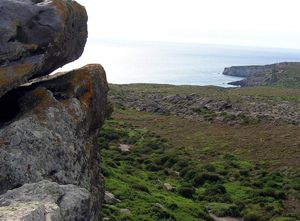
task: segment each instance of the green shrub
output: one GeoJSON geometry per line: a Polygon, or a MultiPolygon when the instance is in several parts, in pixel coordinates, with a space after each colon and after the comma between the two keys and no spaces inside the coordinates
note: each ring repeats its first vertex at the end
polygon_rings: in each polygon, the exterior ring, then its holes
{"type": "Polygon", "coordinates": [[[147,189],[149,188],[144,185],[140,184],[134,184],[133,183],[132,188],[137,190],[140,191],[148,193],[150,193],[149,189],[147,189]]]}
{"type": "Polygon", "coordinates": [[[243,216],[244,220],[245,221],[264,221],[264,218],[261,217],[261,215],[254,212],[250,212],[248,213],[243,216]]]}
{"type": "Polygon", "coordinates": [[[238,207],[237,206],[233,204],[219,203],[209,203],[207,207],[207,210],[215,215],[219,217],[224,217],[229,216],[234,217],[238,217],[240,216],[240,212],[238,207]]]}
{"type": "Polygon", "coordinates": [[[100,137],[102,137],[109,141],[117,140],[118,139],[124,135],[125,135],[123,131],[123,134],[122,131],[119,131],[116,129],[111,128],[107,127],[103,127],[100,133],[100,137]]]}
{"type": "Polygon", "coordinates": [[[182,170],[182,169],[187,167],[188,166],[188,162],[185,160],[180,160],[176,163],[176,167],[178,170],[182,170]]]}
{"type": "Polygon", "coordinates": [[[153,220],[163,220],[176,221],[176,217],[166,209],[158,205],[153,205],[151,208],[150,210],[149,208],[148,215],[149,213],[151,217],[155,219],[153,220]]]}
{"type": "Polygon", "coordinates": [[[155,172],[162,170],[163,170],[163,167],[158,165],[153,164],[155,163],[151,163],[147,165],[146,164],[146,169],[150,171],[155,172]]]}
{"type": "Polygon", "coordinates": [[[178,209],[178,205],[176,203],[172,203],[168,205],[168,208],[172,210],[174,210],[178,209]]]}
{"type": "Polygon", "coordinates": [[[211,172],[216,172],[216,169],[213,165],[209,164],[207,165],[205,165],[204,168],[206,171],[211,172]]]}
{"type": "Polygon", "coordinates": [[[197,218],[199,218],[206,221],[214,221],[214,219],[206,213],[202,211],[198,211],[197,216],[197,218]]]}
{"type": "Polygon", "coordinates": [[[101,150],[102,149],[108,149],[109,147],[109,143],[106,138],[102,137],[101,136],[98,140],[98,144],[101,150]]]}
{"type": "Polygon", "coordinates": [[[283,191],[279,191],[273,188],[268,187],[258,191],[258,195],[264,197],[272,197],[276,199],[286,199],[286,196],[284,192],[283,191]]]}
{"type": "Polygon", "coordinates": [[[270,221],[297,221],[297,219],[292,217],[276,217],[278,218],[274,218],[270,221]]]}
{"type": "Polygon", "coordinates": [[[193,199],[193,195],[195,194],[195,189],[193,187],[187,186],[183,186],[178,189],[178,193],[182,196],[186,198],[193,199]]]}
{"type": "Polygon", "coordinates": [[[193,179],[193,184],[196,188],[197,187],[201,186],[206,182],[214,183],[217,182],[221,180],[220,176],[218,174],[210,173],[203,173],[197,176],[193,179]]]}
{"type": "Polygon", "coordinates": [[[206,190],[204,194],[209,195],[216,195],[221,194],[219,195],[226,194],[226,190],[224,186],[220,184],[216,184],[218,185],[210,185],[206,190]]]}
{"type": "Polygon", "coordinates": [[[223,185],[219,184],[215,185],[207,185],[207,187],[203,193],[198,196],[198,200],[201,201],[215,202],[226,203],[232,203],[232,201],[229,194],[227,193],[225,188],[223,185]]]}

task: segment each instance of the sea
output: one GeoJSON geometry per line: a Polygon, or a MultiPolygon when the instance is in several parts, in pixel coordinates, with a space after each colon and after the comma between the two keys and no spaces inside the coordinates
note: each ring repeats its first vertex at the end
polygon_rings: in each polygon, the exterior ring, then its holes
{"type": "Polygon", "coordinates": [[[152,83],[182,85],[211,85],[225,87],[230,87],[229,82],[240,80],[243,78],[222,75],[224,67],[250,65],[262,65],[288,61],[293,62],[300,61],[300,50],[290,49],[269,48],[255,47],[232,46],[184,43],[153,42],[131,41],[112,40],[100,39],[89,39],[84,52],[80,59],[63,67],[58,71],[65,71],[80,67],[87,64],[94,63],[101,63],[107,74],[108,83],[124,84],[133,83],[152,83]]]}

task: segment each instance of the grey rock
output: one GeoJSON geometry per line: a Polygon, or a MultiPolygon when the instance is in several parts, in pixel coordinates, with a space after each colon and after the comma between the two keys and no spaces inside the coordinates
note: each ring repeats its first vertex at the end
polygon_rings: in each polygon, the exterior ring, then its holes
{"type": "Polygon", "coordinates": [[[84,7],[71,0],[0,0],[0,97],[8,91],[26,82],[30,79],[40,76],[46,75],[58,68],[80,57],[84,49],[87,37],[87,14],[84,7]]]}
{"type": "Polygon", "coordinates": [[[37,183],[26,184],[19,188],[9,191],[3,195],[0,196],[0,220],[7,221],[12,220],[19,221],[37,221],[46,220],[57,221],[62,220],[66,221],[81,220],[90,220],[92,214],[89,206],[91,198],[88,190],[74,185],[60,185],[56,183],[44,180],[37,183]]]}
{"type": "Polygon", "coordinates": [[[163,185],[164,189],[168,191],[172,191],[173,189],[172,185],[168,183],[164,183],[163,185]]]}
{"type": "Polygon", "coordinates": [[[105,195],[104,202],[107,204],[114,204],[119,203],[122,201],[120,200],[119,199],[115,197],[115,195],[107,191],[105,191],[105,195]]]}
{"type": "Polygon", "coordinates": [[[120,209],[120,213],[126,215],[131,215],[131,211],[130,210],[126,208],[127,209],[120,209]]]}
{"type": "Polygon", "coordinates": [[[118,148],[122,151],[120,152],[130,152],[131,148],[132,150],[132,145],[124,144],[120,144],[118,148]]]}
{"type": "Polygon", "coordinates": [[[105,118],[111,114],[111,107],[107,100],[108,87],[104,70],[100,65],[88,65],[83,68],[66,73],[43,78],[35,82],[9,92],[0,99],[1,112],[8,113],[13,110],[14,114],[10,116],[0,115],[0,194],[28,183],[34,183],[45,179],[62,184],[72,184],[84,188],[90,192],[91,198],[89,206],[91,210],[91,220],[98,220],[104,198],[104,191],[100,168],[100,159],[98,146],[95,142],[100,128],[105,118]]]}

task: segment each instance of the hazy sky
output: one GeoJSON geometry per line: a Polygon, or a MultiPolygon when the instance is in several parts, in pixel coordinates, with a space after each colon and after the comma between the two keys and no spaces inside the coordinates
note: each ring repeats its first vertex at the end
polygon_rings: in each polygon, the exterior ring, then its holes
{"type": "Polygon", "coordinates": [[[79,0],[77,1],[86,6],[89,14],[89,36],[90,40],[101,38],[109,39],[159,41],[186,42],[193,42],[219,44],[256,46],[293,48],[300,48],[300,0],[79,0]]]}

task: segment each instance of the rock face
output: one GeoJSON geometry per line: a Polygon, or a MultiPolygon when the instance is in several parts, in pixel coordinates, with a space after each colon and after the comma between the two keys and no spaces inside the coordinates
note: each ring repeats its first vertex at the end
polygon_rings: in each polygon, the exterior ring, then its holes
{"type": "Polygon", "coordinates": [[[278,81],[277,77],[273,75],[275,74],[279,75],[283,73],[284,73],[284,71],[295,65],[299,65],[299,63],[291,62],[282,62],[284,63],[279,63],[275,64],[258,66],[235,66],[227,68],[225,68],[223,74],[231,76],[244,77],[245,79],[239,81],[231,82],[228,84],[235,85],[244,87],[248,87],[259,86],[265,83],[270,83],[278,81]]]}
{"type": "Polygon", "coordinates": [[[72,221],[77,220],[89,220],[91,212],[89,206],[91,199],[91,195],[86,189],[78,187],[74,185],[60,185],[56,183],[48,181],[42,181],[40,182],[31,184],[27,184],[17,189],[9,191],[0,197],[0,220],[21,220],[25,221],[40,220],[38,221],[47,220],[55,221],[64,220],[72,221]]]}
{"type": "MultiPolygon", "coordinates": [[[[87,209],[90,211],[90,215],[78,220],[97,220],[104,197],[104,191],[99,166],[100,162],[99,151],[95,142],[98,131],[104,120],[112,112],[107,100],[108,87],[104,70],[100,65],[88,65],[83,68],[66,73],[60,73],[53,76],[45,77],[37,81],[9,92],[1,98],[0,103],[2,115],[1,120],[2,127],[0,131],[0,194],[28,183],[35,183],[46,179],[61,184],[72,184],[85,189],[89,193],[87,209]],[[8,117],[4,113],[9,113],[15,109],[19,110],[8,117]]],[[[82,216],[81,211],[76,209],[78,217],[82,216]]],[[[62,220],[72,220],[65,217],[61,212],[62,220]]]]}
{"type": "Polygon", "coordinates": [[[0,97],[8,91],[16,87],[21,84],[26,83],[29,79],[48,74],[60,67],[80,57],[83,51],[86,42],[87,34],[87,14],[84,7],[71,0],[0,0],[0,97]]]}
{"type": "Polygon", "coordinates": [[[108,86],[104,69],[99,65],[95,64],[65,73],[48,75],[58,68],[80,57],[84,49],[87,37],[87,14],[84,7],[72,0],[0,0],[0,7],[0,180],[0,221],[12,220],[33,221],[50,220],[54,221],[67,220],[100,220],[101,206],[104,200],[104,187],[100,167],[100,158],[96,140],[99,130],[105,119],[111,112],[111,107],[107,99],[108,86]]]}
{"type": "Polygon", "coordinates": [[[272,71],[275,67],[276,64],[271,64],[273,65],[269,65],[255,66],[256,65],[250,66],[236,66],[225,68],[223,74],[225,75],[241,77],[249,77],[254,75],[258,73],[264,72],[268,72],[272,71]]]}

